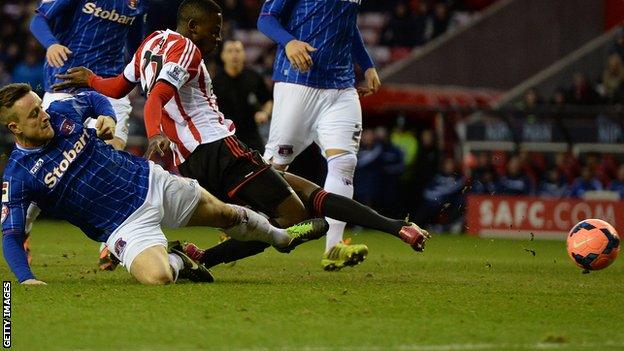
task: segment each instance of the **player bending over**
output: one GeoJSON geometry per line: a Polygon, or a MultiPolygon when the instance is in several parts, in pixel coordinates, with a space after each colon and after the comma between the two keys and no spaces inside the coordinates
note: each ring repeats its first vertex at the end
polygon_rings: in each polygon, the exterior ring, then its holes
{"type": "MultiPolygon", "coordinates": [[[[122,74],[113,78],[101,78],[84,67],[68,69],[68,74],[60,75],[65,81],[54,86],[59,89],[88,86],[106,95],[117,98],[127,95],[139,81],[148,94],[144,115],[149,141],[147,156],[156,151],[161,153],[171,148],[180,173],[184,176],[198,180],[200,184],[222,201],[243,203],[270,216],[277,225],[286,227],[310,217],[310,212],[295,192],[302,194],[304,189],[292,188],[257,152],[248,148],[235,137],[233,124],[219,111],[212,89],[210,77],[202,59],[202,52],[210,54],[221,40],[222,15],[220,7],[210,0],[186,0],[179,7],[177,31],[156,31],[145,39],[122,74]]],[[[428,234],[414,224],[403,221],[391,220],[376,214],[373,228],[383,230],[399,237],[420,251],[428,234]]],[[[358,211],[354,201],[347,202],[335,196],[321,196],[324,192],[317,191],[314,198],[316,205],[332,218],[348,218],[351,223],[360,224],[358,218],[375,211],[358,211]],[[322,206],[325,200],[345,204],[338,206],[322,206]]],[[[267,247],[266,243],[227,241],[214,252],[216,260],[242,258],[261,252],[267,247]]],[[[328,252],[323,262],[326,268],[337,269],[360,261],[355,258],[366,256],[367,250],[340,244],[328,252]]],[[[307,193],[311,196],[316,186],[308,182],[307,193]]],[[[286,180],[296,179],[291,175],[286,180]]]]}
{"type": "Polygon", "coordinates": [[[114,112],[107,98],[93,92],[80,93],[74,97],[52,103],[47,112],[43,110],[40,99],[27,84],[11,84],[0,89],[0,121],[15,137],[16,146],[11,154],[4,172],[2,206],[3,254],[8,264],[21,284],[46,284],[35,278],[29,266],[23,246],[25,217],[28,205],[33,201],[43,210],[55,217],[66,220],[80,228],[90,239],[107,243],[112,252],[138,281],[145,284],[163,284],[175,282],[179,274],[196,281],[211,281],[212,277],[207,269],[199,266],[183,253],[175,250],[168,254],[166,250],[167,242],[161,227],[202,226],[218,227],[232,237],[242,241],[253,240],[265,242],[281,250],[289,251],[302,242],[320,237],[327,231],[327,224],[322,220],[313,220],[285,230],[273,227],[265,218],[250,210],[239,206],[224,204],[198,185],[196,181],[170,174],[152,162],[111,148],[100,139],[111,139],[115,126],[114,112]],[[83,123],[89,116],[96,119],[96,129],[84,128],[83,123]]]}
{"type": "MultiPolygon", "coordinates": [[[[46,50],[46,60],[44,64],[44,93],[42,105],[45,110],[54,101],[71,96],[76,90],[52,91],[52,85],[58,81],[56,74],[65,72],[68,68],[76,66],[87,66],[97,74],[107,77],[114,76],[122,72],[126,62],[126,50],[134,51],[144,37],[144,17],[147,7],[147,0],[118,1],[114,0],[100,0],[96,2],[91,0],[43,0],[30,21],[30,31],[46,50]]],[[[124,97],[120,99],[109,98],[117,119],[114,137],[105,142],[122,151],[127,143],[130,114],[132,110],[129,99],[124,97]]],[[[28,209],[26,224],[27,239],[24,244],[28,252],[30,261],[29,235],[33,223],[40,211],[35,205],[28,209]]],[[[100,268],[107,267],[111,263],[100,259],[100,268]]],[[[88,121],[87,124],[93,126],[94,121],[88,121]]]]}

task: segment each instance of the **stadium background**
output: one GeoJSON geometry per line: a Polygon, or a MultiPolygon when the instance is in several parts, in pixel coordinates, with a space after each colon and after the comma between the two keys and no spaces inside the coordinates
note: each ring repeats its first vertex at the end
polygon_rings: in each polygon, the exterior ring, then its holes
{"type": "MultiPolygon", "coordinates": [[[[462,350],[623,350],[621,290],[624,267],[621,259],[604,271],[583,274],[570,260],[562,243],[535,239],[531,236],[560,237],[580,217],[603,217],[622,232],[621,192],[582,191],[621,185],[624,147],[621,106],[624,75],[621,62],[624,51],[624,38],[619,26],[624,16],[623,0],[547,0],[383,1],[363,0],[360,29],[381,71],[383,90],[363,101],[365,128],[356,179],[357,197],[383,211],[427,221],[435,232],[424,254],[416,254],[398,239],[365,229],[353,241],[367,244],[372,252],[360,267],[325,273],[318,265],[324,242],[308,243],[287,256],[271,250],[229,266],[215,266],[215,284],[178,284],[161,287],[139,286],[122,268],[110,273],[96,270],[97,247],[73,226],[56,221],[39,220],[33,228],[33,271],[50,285],[35,288],[12,283],[12,350],[369,350],[455,351],[462,350]],[[484,235],[513,236],[518,240],[498,240],[440,234],[455,231],[484,235]],[[577,71],[588,77],[586,85],[580,78],[573,84],[577,71]],[[591,181],[576,181],[583,172],[591,181]]],[[[24,80],[39,88],[44,53],[27,29],[36,1],[1,0],[0,5],[0,84],[24,80]]],[[[226,38],[240,38],[246,45],[250,64],[269,78],[273,49],[269,41],[253,29],[261,0],[227,0],[226,38]]],[[[218,233],[199,227],[165,231],[170,240],[190,240],[203,247],[216,244],[218,233]]],[[[134,91],[131,152],[143,153],[142,96],[134,91]]],[[[176,1],[153,0],[151,28],[171,25],[176,1]]],[[[294,168],[321,183],[324,164],[314,149],[309,151],[294,168]]],[[[2,129],[0,171],[13,143],[2,129]]],[[[13,278],[8,266],[1,264],[0,273],[5,281],[13,278]]],[[[218,64],[214,56],[205,58],[213,67],[218,64]]]]}
{"type": "MultiPolygon", "coordinates": [[[[410,216],[417,222],[431,226],[437,232],[481,232],[480,210],[500,213],[499,201],[489,210],[467,198],[473,194],[523,196],[527,206],[500,214],[496,230],[507,224],[520,224],[529,214],[521,209],[544,199],[572,198],[564,223],[596,214],[595,204],[574,213],[570,210],[587,196],[614,201],[624,197],[624,129],[622,111],[624,99],[624,33],[617,26],[624,16],[622,1],[565,1],[421,0],[395,1],[364,1],[358,22],[367,46],[380,70],[383,86],[381,92],[362,101],[365,127],[355,179],[356,198],[390,216],[410,216]],[[523,13],[523,21],[514,20],[517,13],[523,13]],[[466,208],[480,214],[466,216],[466,208]]],[[[28,23],[38,1],[8,1],[0,4],[0,83],[28,82],[41,93],[44,51],[28,31],[28,23]]],[[[246,47],[248,65],[264,75],[269,86],[275,45],[254,28],[262,0],[228,0],[220,2],[225,11],[224,39],[240,39],[246,47]]],[[[145,146],[142,112],[143,97],[136,90],[132,93],[133,107],[129,145],[129,152],[141,154],[145,146]]],[[[322,184],[325,165],[317,151],[312,146],[293,166],[294,171],[322,184]]],[[[155,0],[148,16],[148,31],[174,26],[173,12],[179,2],[155,0]]],[[[1,150],[4,161],[11,150],[12,140],[6,131],[2,131],[1,150]]],[[[563,232],[544,223],[541,229],[528,222],[523,231],[563,232]]],[[[220,63],[217,54],[205,58],[213,71],[220,63]]],[[[516,209],[518,199],[510,198],[509,206],[516,209]]],[[[263,136],[268,134],[267,126],[262,126],[263,136]]],[[[611,216],[608,221],[622,220],[611,216]]]]}

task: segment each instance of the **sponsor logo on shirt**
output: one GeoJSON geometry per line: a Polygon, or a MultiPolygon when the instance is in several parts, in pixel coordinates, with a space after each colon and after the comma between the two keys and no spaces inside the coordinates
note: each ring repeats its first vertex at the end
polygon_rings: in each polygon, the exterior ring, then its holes
{"type": "Polygon", "coordinates": [[[46,174],[44,178],[44,182],[48,188],[52,189],[56,185],[58,181],[65,173],[69,167],[83,150],[87,142],[88,135],[86,128],[78,141],[74,144],[73,148],[69,150],[63,151],[63,160],[50,172],[46,174]]]}
{"type": "MultiPolygon", "coordinates": [[[[134,21],[135,17],[133,16],[129,16],[121,15],[115,11],[115,9],[109,11],[97,6],[97,4],[93,2],[88,2],[83,6],[82,12],[86,14],[92,15],[97,18],[100,18],[114,22],[127,25],[131,25],[134,21]]],[[[135,7],[136,5],[136,0],[135,1],[135,7]]]]}
{"type": "Polygon", "coordinates": [[[44,162],[41,158],[37,160],[34,165],[30,170],[29,172],[33,175],[35,175],[39,170],[42,166],[44,162]]]}
{"type": "Polygon", "coordinates": [[[182,67],[178,65],[174,65],[172,69],[171,69],[166,72],[167,74],[174,82],[179,83],[183,83],[186,74],[186,70],[182,67]]]}
{"type": "Polygon", "coordinates": [[[131,9],[135,10],[136,8],[136,7],[138,0],[128,0],[128,7],[131,9]]]}

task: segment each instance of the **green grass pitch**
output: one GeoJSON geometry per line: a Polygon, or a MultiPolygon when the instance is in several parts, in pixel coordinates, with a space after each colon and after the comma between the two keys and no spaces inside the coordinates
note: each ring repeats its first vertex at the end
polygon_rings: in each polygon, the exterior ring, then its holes
{"type": "MultiPolygon", "coordinates": [[[[13,284],[12,341],[14,350],[324,350],[519,350],[542,349],[569,350],[624,350],[624,264],[620,261],[603,271],[584,274],[568,259],[563,242],[494,240],[439,235],[430,240],[425,254],[415,253],[398,239],[374,232],[366,232],[353,236],[354,242],[369,244],[370,255],[362,265],[337,272],[323,272],[320,268],[320,256],[324,240],[304,245],[289,255],[280,254],[273,250],[238,263],[233,267],[219,267],[213,270],[217,280],[214,284],[184,283],[160,287],[140,286],[122,268],[112,273],[95,271],[98,246],[69,224],[41,221],[36,224],[32,241],[35,274],[50,285],[29,287],[13,284]]],[[[169,239],[190,239],[203,246],[215,244],[217,235],[211,230],[183,229],[167,232],[169,239]]],[[[4,262],[0,267],[3,279],[14,279],[4,262]]]]}

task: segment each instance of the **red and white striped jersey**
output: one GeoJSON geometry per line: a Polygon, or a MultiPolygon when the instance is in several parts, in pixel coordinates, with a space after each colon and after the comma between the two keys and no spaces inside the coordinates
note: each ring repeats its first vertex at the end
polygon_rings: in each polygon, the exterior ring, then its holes
{"type": "Polygon", "coordinates": [[[123,74],[130,82],[136,83],[140,81],[142,89],[149,95],[150,91],[158,80],[163,80],[175,87],[177,91],[172,99],[165,104],[160,127],[162,132],[175,144],[173,148],[174,152],[176,165],[182,163],[197,146],[219,140],[234,134],[235,130],[232,121],[225,119],[223,114],[219,111],[209,75],[199,49],[187,38],[174,31],[167,30],[154,32],[146,38],[133,56],[132,60],[126,67],[123,74]]]}

